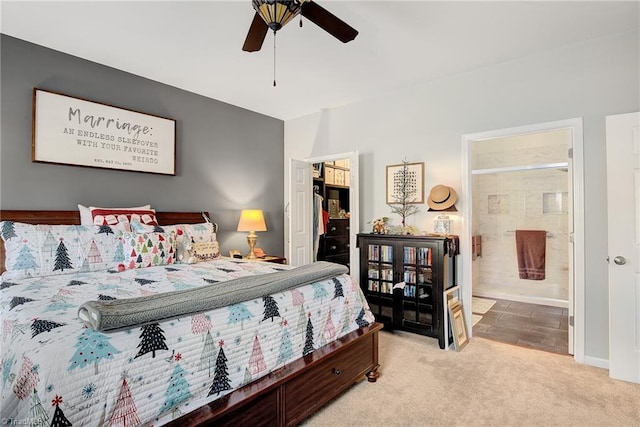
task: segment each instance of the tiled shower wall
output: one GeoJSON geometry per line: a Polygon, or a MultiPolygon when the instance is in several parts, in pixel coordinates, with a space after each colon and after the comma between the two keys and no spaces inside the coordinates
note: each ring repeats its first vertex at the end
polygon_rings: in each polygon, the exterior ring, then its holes
{"type": "MultiPolygon", "coordinates": [[[[550,168],[552,169],[525,170],[473,175],[473,234],[482,237],[482,255],[473,261],[473,291],[475,295],[559,305],[568,299],[569,262],[568,219],[570,177],[566,168],[550,168]],[[515,242],[516,229],[543,230],[548,232],[546,248],[546,277],[543,281],[519,279],[515,242]]],[[[526,167],[543,164],[568,162],[567,148],[570,137],[569,131],[556,131],[476,142],[472,148],[472,169],[477,170],[510,167],[526,167]]]]}

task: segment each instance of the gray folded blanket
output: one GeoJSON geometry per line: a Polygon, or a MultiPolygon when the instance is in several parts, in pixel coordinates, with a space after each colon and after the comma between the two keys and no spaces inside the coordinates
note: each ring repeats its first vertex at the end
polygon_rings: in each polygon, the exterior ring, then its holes
{"type": "Polygon", "coordinates": [[[164,320],[189,315],[270,295],[296,287],[335,277],[349,271],[345,266],[324,261],[314,263],[283,271],[239,278],[195,288],[135,298],[104,301],[88,301],[80,306],[78,316],[87,326],[97,331],[109,331],[158,322],[164,320]]]}

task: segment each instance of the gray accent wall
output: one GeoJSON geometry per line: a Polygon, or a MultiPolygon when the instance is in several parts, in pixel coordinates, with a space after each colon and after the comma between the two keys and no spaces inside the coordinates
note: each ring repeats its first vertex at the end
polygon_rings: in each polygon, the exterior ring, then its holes
{"type": "MultiPolygon", "coordinates": [[[[75,210],[78,204],[108,207],[134,206],[148,204],[161,211],[208,211],[219,226],[218,239],[225,254],[230,249],[248,250],[245,233],[235,232],[241,208],[258,208],[264,210],[268,231],[259,233],[258,246],[271,254],[283,254],[283,240],[284,122],[280,120],[37,45],[2,34],[0,41],[1,60],[0,87],[0,209],[75,210]],[[32,94],[35,87],[120,107],[174,119],[177,127],[176,175],[172,176],[31,162],[32,94]]],[[[243,82],[229,82],[241,90],[243,82]]]]}

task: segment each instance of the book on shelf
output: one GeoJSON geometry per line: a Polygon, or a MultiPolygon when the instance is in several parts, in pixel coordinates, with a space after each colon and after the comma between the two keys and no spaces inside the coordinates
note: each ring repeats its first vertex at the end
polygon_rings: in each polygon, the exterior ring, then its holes
{"type": "Polygon", "coordinates": [[[405,246],[403,249],[403,260],[404,264],[410,264],[424,266],[430,266],[432,259],[432,248],[418,247],[405,246]]]}
{"type": "Polygon", "coordinates": [[[393,262],[393,247],[385,245],[377,245],[371,244],[373,245],[368,245],[369,255],[369,261],[378,261],[382,262],[389,263],[393,262]]]}
{"type": "Polygon", "coordinates": [[[404,271],[404,281],[408,283],[416,283],[416,274],[415,270],[408,269],[404,271]]]}
{"type": "Polygon", "coordinates": [[[407,297],[415,297],[416,293],[416,286],[414,285],[406,285],[404,288],[404,296],[407,297]]]}
{"type": "Polygon", "coordinates": [[[379,261],[379,246],[377,245],[368,245],[369,260],[374,261],[379,261]]]}
{"type": "Polygon", "coordinates": [[[429,268],[420,268],[416,269],[416,267],[409,266],[404,268],[404,278],[405,282],[414,283],[419,284],[432,283],[432,270],[429,268]]]}
{"type": "Polygon", "coordinates": [[[373,280],[369,280],[368,285],[368,289],[369,291],[378,292],[378,282],[373,280]]]}
{"type": "Polygon", "coordinates": [[[403,262],[406,264],[415,264],[415,256],[416,248],[414,247],[406,247],[405,245],[404,249],[403,262]]]}

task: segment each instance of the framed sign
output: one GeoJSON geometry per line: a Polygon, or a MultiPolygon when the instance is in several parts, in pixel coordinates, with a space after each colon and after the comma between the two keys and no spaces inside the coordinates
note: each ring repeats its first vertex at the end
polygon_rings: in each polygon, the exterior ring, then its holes
{"type": "Polygon", "coordinates": [[[388,165],[386,171],[386,204],[419,204],[424,203],[424,163],[405,163],[397,165],[388,165]]]}
{"type": "Polygon", "coordinates": [[[176,124],[175,120],[86,100],[36,88],[34,88],[33,95],[32,149],[32,161],[152,173],[168,175],[175,175],[176,155],[176,124]]]}

